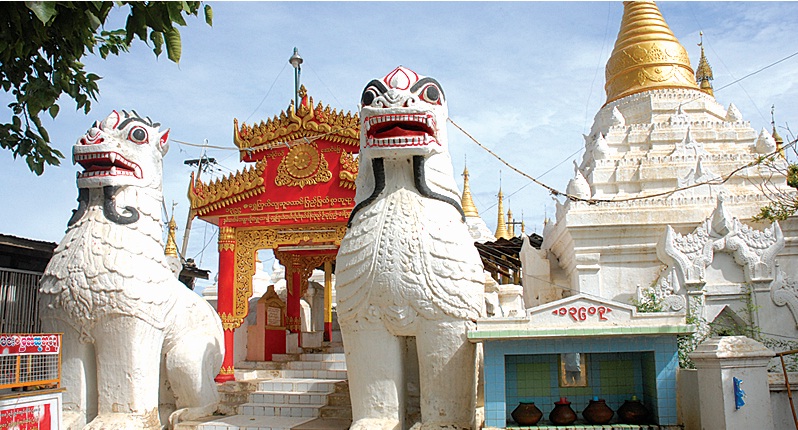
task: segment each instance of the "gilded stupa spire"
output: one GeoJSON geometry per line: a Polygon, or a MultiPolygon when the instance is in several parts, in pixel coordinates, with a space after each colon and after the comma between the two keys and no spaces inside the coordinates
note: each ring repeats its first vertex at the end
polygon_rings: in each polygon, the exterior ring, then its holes
{"type": "Polygon", "coordinates": [[[174,257],[178,257],[175,235],[177,229],[177,225],[174,219],[173,214],[168,224],[169,230],[167,240],[164,251],[164,256],[174,257]]]}
{"type": "Polygon", "coordinates": [[[654,1],[624,2],[624,10],[621,25],[613,51],[607,63],[605,71],[606,81],[605,87],[608,103],[629,95],[656,89],[675,88],[698,89],[687,52],[669,28],[654,1]]]}
{"type": "Polygon", "coordinates": [[[497,239],[502,238],[509,240],[512,236],[507,229],[507,226],[504,218],[503,197],[503,193],[500,187],[498,195],[498,207],[497,228],[494,235],[497,239]]]}
{"type": "Polygon", "coordinates": [[[508,232],[512,238],[515,236],[515,229],[514,231],[515,226],[511,208],[508,208],[507,215],[507,226],[508,232]]]}
{"type": "Polygon", "coordinates": [[[467,167],[464,167],[463,175],[464,179],[463,191],[461,201],[461,206],[463,210],[466,217],[479,217],[478,211],[473,201],[470,189],[469,180],[469,173],[467,167]]]}
{"type": "Polygon", "coordinates": [[[779,153],[782,158],[786,158],[783,147],[784,145],[784,141],[777,131],[775,120],[775,105],[772,105],[771,112],[772,136],[776,143],[776,147],[779,153]]]}
{"type": "Polygon", "coordinates": [[[711,82],[714,79],[712,70],[706,58],[703,43],[703,32],[700,32],[701,42],[698,44],[701,48],[701,54],[698,66],[696,72],[696,80],[699,86],[700,90],[714,97],[714,93],[711,82]]]}

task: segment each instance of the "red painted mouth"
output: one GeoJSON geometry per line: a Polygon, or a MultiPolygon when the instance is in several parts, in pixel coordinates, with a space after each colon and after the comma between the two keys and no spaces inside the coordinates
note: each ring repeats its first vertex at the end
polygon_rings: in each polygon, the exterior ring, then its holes
{"type": "Polygon", "coordinates": [[[375,147],[395,147],[424,146],[437,141],[435,137],[435,129],[436,123],[434,117],[429,114],[390,114],[368,117],[364,124],[366,129],[367,145],[375,147]]]}
{"type": "Polygon", "coordinates": [[[74,162],[79,164],[84,168],[84,172],[79,173],[78,178],[86,178],[116,176],[129,176],[141,179],[142,175],[141,169],[137,164],[130,161],[115,152],[96,152],[90,153],[74,154],[74,162]]]}

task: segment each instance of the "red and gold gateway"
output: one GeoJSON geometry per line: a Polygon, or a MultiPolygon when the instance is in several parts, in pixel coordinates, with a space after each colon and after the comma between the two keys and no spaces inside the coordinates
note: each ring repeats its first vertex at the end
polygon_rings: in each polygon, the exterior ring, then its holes
{"type": "MultiPolygon", "coordinates": [[[[354,201],[359,143],[359,120],[356,114],[339,112],[319,104],[315,106],[303,86],[299,93],[301,100],[296,110],[292,101],[287,110],[267,121],[251,126],[234,121],[234,142],[240,152],[241,160],[251,164],[242,171],[206,184],[192,177],[188,193],[193,215],[219,227],[218,311],[225,330],[225,359],[217,381],[233,380],[233,331],[241,325],[248,312],[248,300],[252,293],[252,277],[255,272],[257,250],[274,249],[275,256],[286,269],[287,301],[285,311],[285,327],[292,333],[300,332],[300,298],[307,288],[308,279],[314,269],[323,266],[325,271],[325,340],[329,340],[331,333],[331,271],[354,201]]],[[[285,332],[267,332],[265,342],[271,353],[279,353],[281,335],[283,353],[285,348],[285,332]]]]}

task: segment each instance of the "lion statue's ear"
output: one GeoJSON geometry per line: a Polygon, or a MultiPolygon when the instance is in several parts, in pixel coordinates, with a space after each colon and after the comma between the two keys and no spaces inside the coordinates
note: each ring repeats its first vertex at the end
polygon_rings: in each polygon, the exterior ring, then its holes
{"type": "Polygon", "coordinates": [[[167,129],[160,135],[159,140],[159,149],[163,156],[167,153],[169,147],[168,140],[170,129],[167,129]]]}

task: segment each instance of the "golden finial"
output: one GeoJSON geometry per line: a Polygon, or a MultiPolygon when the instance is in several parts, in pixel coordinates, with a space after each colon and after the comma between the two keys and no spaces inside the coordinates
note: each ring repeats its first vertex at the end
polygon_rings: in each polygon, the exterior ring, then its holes
{"type": "Polygon", "coordinates": [[[511,208],[508,208],[507,215],[507,226],[508,232],[512,238],[513,237],[515,236],[514,226],[515,227],[514,221],[511,208]]]}
{"type": "Polygon", "coordinates": [[[178,257],[175,235],[177,229],[177,225],[174,219],[173,213],[169,223],[169,231],[166,245],[164,251],[164,256],[174,257],[178,257]]]}
{"type": "Polygon", "coordinates": [[[700,43],[697,45],[701,47],[701,53],[699,63],[696,72],[696,80],[700,88],[700,90],[714,97],[714,93],[711,82],[714,79],[712,70],[706,58],[703,43],[703,33],[701,30],[700,35],[700,43]]]}
{"type": "Polygon", "coordinates": [[[608,103],[626,96],[654,89],[675,88],[698,89],[687,52],[669,28],[656,5],[653,1],[624,2],[624,10],[621,25],[615,45],[605,70],[606,82],[605,87],[608,103]]]}
{"type": "Polygon", "coordinates": [[[776,147],[779,153],[782,158],[786,158],[783,147],[784,141],[782,137],[778,134],[775,121],[775,105],[772,105],[771,110],[772,137],[773,137],[776,143],[776,147]]]}
{"type": "Polygon", "coordinates": [[[478,211],[473,201],[470,189],[469,180],[469,173],[467,167],[464,167],[463,175],[464,179],[463,191],[461,201],[461,205],[463,210],[466,217],[479,217],[478,211]]]}
{"type": "Polygon", "coordinates": [[[503,238],[508,240],[512,238],[507,228],[504,217],[503,200],[503,193],[500,187],[498,195],[498,207],[497,228],[494,235],[497,239],[503,238]]]}

